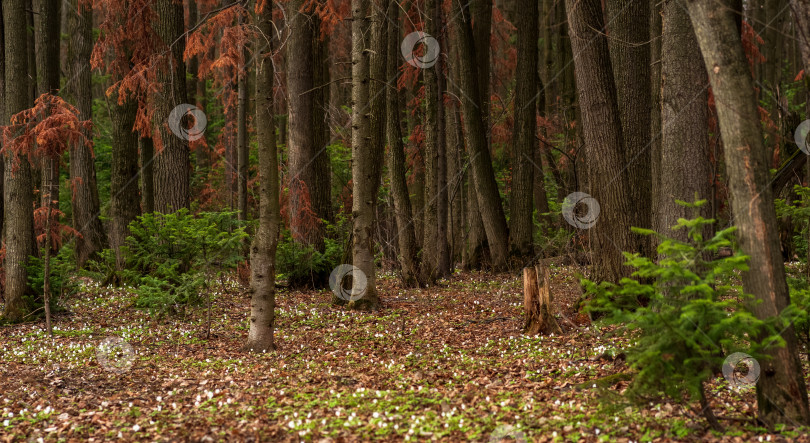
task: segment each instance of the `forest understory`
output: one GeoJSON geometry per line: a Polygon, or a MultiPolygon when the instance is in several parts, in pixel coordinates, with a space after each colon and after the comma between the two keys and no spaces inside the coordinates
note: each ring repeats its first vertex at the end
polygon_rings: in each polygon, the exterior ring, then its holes
{"type": "MultiPolygon", "coordinates": [[[[159,320],[131,307],[135,297],[125,288],[115,289],[85,279],[78,293],[64,300],[67,311],[54,317],[54,338],[49,340],[41,322],[8,327],[0,337],[0,433],[5,441],[104,441],[115,439],[151,441],[315,441],[319,442],[396,441],[546,441],[810,441],[805,428],[787,427],[772,432],[756,424],[756,394],[753,386],[733,391],[719,373],[708,384],[711,407],[726,428],[725,434],[712,432],[695,404],[652,399],[644,407],[618,396],[629,384],[622,349],[630,337],[616,336],[575,309],[581,293],[577,275],[585,270],[580,266],[551,266],[551,283],[555,315],[563,328],[564,335],[523,336],[522,280],[512,274],[458,273],[428,289],[402,289],[393,275],[382,275],[378,283],[383,304],[380,312],[368,313],[334,308],[331,291],[280,291],[277,297],[277,349],[265,354],[239,353],[247,328],[245,305],[249,302],[236,279],[226,279],[211,295],[210,324],[207,306],[189,309],[182,319],[159,320]],[[131,345],[131,367],[124,352],[112,357],[106,369],[96,352],[101,341],[109,337],[119,337],[131,345]]],[[[810,372],[803,352],[805,375],[810,372]]]]}

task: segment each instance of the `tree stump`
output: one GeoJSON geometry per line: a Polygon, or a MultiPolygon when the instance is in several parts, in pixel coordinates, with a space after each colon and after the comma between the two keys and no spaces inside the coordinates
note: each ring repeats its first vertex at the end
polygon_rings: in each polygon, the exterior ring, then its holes
{"type": "Polygon", "coordinates": [[[539,264],[534,267],[527,267],[523,269],[524,296],[524,308],[526,312],[526,317],[523,330],[525,334],[531,335],[556,333],[561,335],[562,331],[554,316],[551,313],[551,300],[548,269],[539,264]]]}

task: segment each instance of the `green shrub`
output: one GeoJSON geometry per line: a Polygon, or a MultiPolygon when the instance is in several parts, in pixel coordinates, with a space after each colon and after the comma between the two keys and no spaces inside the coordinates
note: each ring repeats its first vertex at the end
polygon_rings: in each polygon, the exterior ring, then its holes
{"type": "Polygon", "coordinates": [[[347,222],[340,218],[337,225],[327,225],[323,251],[319,251],[311,245],[303,244],[294,240],[289,230],[284,230],[277,251],[276,265],[279,279],[286,280],[288,285],[292,287],[301,287],[320,288],[325,286],[328,282],[329,277],[334,268],[345,261],[345,246],[348,238],[340,232],[348,232],[348,228],[342,229],[337,226],[344,226],[347,222]]]}
{"type": "Polygon", "coordinates": [[[234,268],[243,260],[243,240],[247,237],[244,226],[240,226],[235,212],[205,212],[192,215],[186,208],[175,213],[169,214],[152,213],[141,216],[129,225],[131,234],[122,250],[126,259],[125,271],[121,272],[122,282],[135,286],[138,297],[134,305],[155,314],[173,314],[181,311],[186,305],[199,303],[210,279],[211,270],[222,271],[234,268]]]}
{"type": "MultiPolygon", "coordinates": [[[[691,220],[679,219],[674,229],[686,229],[689,242],[672,239],[649,230],[633,229],[637,233],[657,236],[660,240],[658,251],[662,257],[659,262],[635,254],[625,253],[627,264],[635,268],[633,276],[642,282],[625,277],[618,285],[603,282],[599,284],[583,279],[582,283],[591,299],[589,310],[608,314],[605,321],[619,325],[619,331],[630,335],[634,339],[626,352],[628,364],[634,370],[632,384],[628,392],[630,398],[643,399],[663,394],[677,401],[687,398],[698,400],[705,397],[703,384],[717,372],[728,354],[740,350],[760,360],[764,344],[779,345],[783,342],[777,333],[785,318],[775,318],[767,322],[759,320],[747,309],[747,302],[752,302],[736,282],[739,272],[747,270],[747,257],[739,254],[722,258],[713,258],[720,248],[732,246],[734,227],[723,230],[707,241],[702,236],[703,227],[715,221],[698,217],[691,220]],[[641,300],[650,300],[643,307],[641,300]]],[[[678,203],[696,208],[706,202],[702,201],[694,204],[678,203]]]]}

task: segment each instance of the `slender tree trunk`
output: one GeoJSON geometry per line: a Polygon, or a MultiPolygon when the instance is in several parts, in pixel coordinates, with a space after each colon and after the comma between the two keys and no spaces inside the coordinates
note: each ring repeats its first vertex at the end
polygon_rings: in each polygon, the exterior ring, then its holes
{"type": "MultiPolygon", "coordinates": [[[[425,97],[425,111],[423,126],[425,136],[424,145],[425,179],[423,221],[424,225],[421,258],[422,281],[431,285],[439,276],[439,252],[440,248],[438,208],[439,180],[438,164],[439,160],[439,127],[438,104],[439,100],[438,81],[438,64],[422,69],[425,97]]],[[[425,5],[425,32],[435,38],[440,27],[433,12],[437,7],[437,2],[433,0],[426,0],[425,5]]]]}
{"type": "MultiPolygon", "coordinates": [[[[742,252],[749,256],[750,271],[742,275],[745,292],[755,296],[757,303],[752,304],[753,313],[760,319],[774,318],[791,303],[780,250],[772,191],[768,183],[769,178],[754,88],[733,13],[723,1],[705,0],[687,0],[689,13],[708,72],[716,104],[730,186],[732,209],[742,252]]],[[[757,386],[759,418],[770,427],[779,424],[809,424],[810,418],[806,386],[798,353],[798,345],[792,325],[781,333],[785,346],[771,346],[765,349],[770,359],[760,361],[761,373],[757,386]]]]}
{"type": "MultiPolygon", "coordinates": [[[[398,88],[394,87],[386,87],[386,116],[387,138],[389,147],[388,160],[389,177],[397,228],[398,259],[403,287],[419,287],[419,264],[416,258],[417,250],[410,198],[406,178],[406,170],[404,146],[401,131],[399,96],[398,88]]],[[[399,21],[399,7],[397,3],[390,2],[388,8],[389,19],[392,23],[388,30],[388,54],[397,54],[400,42],[399,21]]],[[[396,85],[395,77],[398,71],[398,59],[393,56],[386,59],[386,79],[390,79],[391,85],[396,85]]]]}
{"type": "Polygon", "coordinates": [[[119,248],[125,244],[129,231],[128,225],[140,214],[140,199],[138,185],[138,140],[137,133],[133,131],[137,108],[137,103],[133,100],[128,100],[119,105],[117,95],[112,95],[110,99],[112,122],[112,143],[110,215],[111,219],[109,237],[111,249],[115,251],[117,269],[122,271],[125,265],[124,256],[119,248]]]}
{"type": "Polygon", "coordinates": [[[625,260],[621,252],[634,250],[630,228],[630,216],[631,202],[627,182],[627,174],[622,172],[626,164],[621,122],[619,116],[618,103],[606,38],[603,33],[604,27],[600,0],[566,0],[570,35],[573,52],[579,55],[575,60],[576,82],[581,114],[582,129],[585,145],[590,193],[602,209],[598,218],[589,231],[593,254],[593,273],[596,281],[617,282],[629,273],[622,267],[625,260]]]}
{"type": "MultiPolygon", "coordinates": [[[[5,31],[3,23],[4,19],[2,2],[0,2],[0,123],[5,124],[7,120],[5,113],[6,109],[5,80],[5,31]]],[[[0,155],[0,242],[4,241],[4,216],[4,196],[5,166],[4,155],[0,155]]],[[[0,137],[0,153],[3,147],[2,137],[0,137]]],[[[0,266],[3,264],[0,261],[0,266]]]]}
{"type": "MultiPolygon", "coordinates": [[[[698,43],[691,25],[688,12],[678,0],[669,0],[663,4],[663,20],[661,77],[663,81],[662,90],[662,137],[660,153],[660,185],[659,189],[657,231],[683,241],[687,241],[687,232],[683,230],[671,230],[679,218],[690,218],[694,216],[693,210],[677,204],[675,200],[690,202],[700,199],[712,198],[710,161],[708,153],[708,79],[698,43]]],[[[702,216],[710,219],[710,206],[706,205],[701,211],[702,216]]],[[[704,234],[709,235],[708,228],[704,234]]]]}
{"type": "Polygon", "coordinates": [[[272,20],[272,1],[267,1],[256,16],[258,30],[261,34],[256,43],[256,48],[260,54],[256,61],[256,123],[259,164],[259,223],[251,248],[251,281],[250,285],[251,299],[250,327],[245,349],[256,352],[265,352],[274,348],[275,294],[275,260],[281,222],[279,203],[279,181],[273,106],[273,83],[272,38],[274,31],[272,20]]]}
{"type": "MultiPolygon", "coordinates": [[[[661,130],[662,126],[661,89],[662,79],[661,75],[662,51],[662,7],[663,3],[659,0],[650,0],[650,30],[651,104],[652,102],[650,125],[651,142],[650,146],[651,162],[650,166],[652,195],[651,196],[651,214],[654,226],[658,230],[661,180],[661,130]]],[[[657,247],[657,240],[653,238],[650,246],[654,251],[657,247]]]]}
{"type": "MultiPolygon", "coordinates": [[[[72,218],[74,228],[82,235],[76,239],[76,253],[77,265],[80,269],[86,262],[105,247],[107,241],[103,226],[99,218],[100,207],[93,151],[83,141],[71,147],[70,154],[70,175],[73,193],[72,198],[72,218]]],[[[76,0],[71,0],[70,6],[66,8],[68,20],[68,32],[70,36],[69,61],[69,78],[73,79],[66,85],[67,92],[79,112],[79,119],[92,120],[92,91],[91,74],[89,65],[93,45],[92,36],[93,12],[90,6],[76,0]]],[[[92,140],[92,131],[88,130],[84,132],[85,139],[92,140]]]]}
{"type": "MultiPolygon", "coordinates": [[[[622,174],[627,176],[631,201],[630,221],[633,227],[652,228],[651,206],[652,194],[650,141],[651,107],[650,50],[647,45],[650,40],[650,4],[646,1],[634,2],[633,7],[628,7],[625,0],[607,0],[607,16],[611,25],[608,31],[611,37],[608,41],[613,70],[624,143],[625,157],[627,165],[622,174]]],[[[633,251],[641,252],[648,256],[652,254],[650,236],[635,236],[633,251]]]]}
{"type": "MultiPolygon", "coordinates": [[[[481,114],[488,150],[490,141],[490,58],[492,15],[492,2],[487,0],[474,0],[469,5],[469,12],[472,16],[473,35],[476,58],[476,72],[478,83],[481,114]]],[[[479,210],[474,173],[471,167],[468,176],[468,206],[469,232],[467,238],[467,268],[479,268],[486,257],[488,247],[486,234],[481,212],[479,210]]],[[[462,84],[459,70],[455,69],[456,85],[462,84]]],[[[471,147],[467,143],[468,155],[468,160],[472,159],[471,147]]],[[[460,64],[456,53],[455,61],[456,67],[460,64]]],[[[458,51],[457,41],[455,45],[458,51]]]]}
{"type": "MultiPolygon", "coordinates": [[[[487,141],[485,122],[482,113],[483,106],[480,96],[479,80],[473,65],[476,55],[469,13],[465,10],[455,12],[456,34],[459,46],[459,71],[461,80],[462,98],[462,108],[464,112],[465,133],[470,152],[478,206],[485,229],[493,266],[497,270],[506,269],[508,254],[508,230],[497,183],[495,177],[487,141]]],[[[466,9],[466,5],[460,7],[466,9]]]]}
{"type": "Polygon", "coordinates": [[[161,95],[156,98],[153,124],[160,141],[158,151],[154,162],[155,210],[162,213],[170,213],[189,206],[190,158],[188,140],[177,136],[170,131],[167,124],[171,112],[176,106],[187,103],[185,75],[186,71],[183,59],[185,47],[183,4],[172,0],[155,0],[154,7],[158,20],[153,24],[162,43],[161,50],[167,50],[165,63],[158,69],[157,80],[160,85],[161,95]]]}
{"type": "MultiPolygon", "coordinates": [[[[4,299],[5,297],[4,319],[13,322],[21,321],[26,314],[27,309],[23,296],[28,290],[26,265],[29,257],[34,253],[31,240],[33,236],[33,203],[31,169],[27,156],[5,152],[4,197],[5,241],[6,253],[4,266],[6,277],[4,299]]],[[[31,107],[30,92],[28,88],[28,43],[26,25],[26,0],[9,0],[3,2],[5,53],[5,109],[3,124],[8,124],[12,116],[31,107]]]]}
{"type": "MultiPolygon", "coordinates": [[[[60,86],[60,0],[38,0],[36,4],[37,8],[37,13],[34,18],[35,28],[37,79],[37,96],[44,94],[58,94],[60,86]]],[[[41,204],[43,208],[50,206],[58,209],[59,179],[60,158],[44,157],[41,160],[42,173],[41,194],[41,204]]]]}
{"type": "MultiPolygon", "coordinates": [[[[448,159],[447,152],[447,139],[446,110],[444,102],[444,97],[446,88],[445,69],[445,56],[440,56],[435,67],[437,87],[437,160],[437,171],[438,179],[437,183],[438,193],[436,197],[437,201],[437,211],[438,227],[437,234],[438,256],[438,275],[441,277],[449,275],[451,265],[448,238],[448,209],[447,166],[448,159]]],[[[435,18],[430,22],[439,28],[433,30],[441,48],[445,47],[446,39],[446,26],[444,21],[442,3],[436,0],[433,12],[435,18]]]]}
{"type": "Polygon", "coordinates": [[[372,14],[369,0],[351,0],[352,22],[352,152],[353,202],[352,208],[353,220],[353,264],[366,276],[365,287],[361,278],[353,278],[352,294],[362,294],[361,298],[350,303],[360,309],[377,309],[380,304],[375,282],[376,268],[374,257],[373,242],[375,215],[380,170],[379,159],[383,147],[372,144],[377,140],[374,118],[379,118],[378,107],[372,101],[382,103],[370,94],[371,82],[383,80],[373,76],[379,72],[371,66],[379,63],[371,58],[384,58],[384,47],[380,32],[383,26],[384,10],[375,9],[373,27],[370,18],[372,14]]]}
{"type": "Polygon", "coordinates": [[[533,255],[533,219],[534,153],[537,149],[536,128],[537,93],[538,19],[538,0],[520,0],[517,8],[522,12],[518,15],[517,28],[517,59],[514,110],[514,125],[512,153],[512,188],[509,200],[510,206],[510,245],[511,253],[522,261],[531,259],[533,255]]]}
{"type": "MultiPolygon", "coordinates": [[[[237,185],[238,186],[237,197],[238,220],[245,221],[248,219],[248,206],[247,202],[249,150],[247,133],[248,91],[247,73],[243,64],[240,70],[238,81],[238,100],[237,133],[237,164],[238,168],[237,185]]],[[[244,58],[248,56],[246,49],[243,53],[244,58]]]]}
{"type": "Polygon", "coordinates": [[[154,187],[154,146],[152,138],[148,137],[142,137],[139,141],[140,165],[141,191],[141,209],[144,214],[152,213],[155,211],[154,200],[155,196],[154,187]]]}

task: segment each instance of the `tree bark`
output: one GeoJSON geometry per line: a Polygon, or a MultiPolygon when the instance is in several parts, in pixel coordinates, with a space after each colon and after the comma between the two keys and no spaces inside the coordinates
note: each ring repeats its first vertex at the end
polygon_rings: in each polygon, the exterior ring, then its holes
{"type": "Polygon", "coordinates": [[[141,211],[145,214],[151,213],[155,211],[154,200],[155,195],[154,190],[154,146],[153,139],[149,137],[142,137],[139,140],[141,195],[141,211]]]}
{"type": "Polygon", "coordinates": [[[534,154],[537,149],[536,128],[537,93],[538,21],[538,0],[519,0],[517,7],[521,12],[517,18],[517,59],[514,110],[514,124],[512,154],[512,189],[509,197],[510,209],[510,245],[511,253],[522,261],[531,259],[533,255],[533,234],[534,230],[533,215],[534,158],[534,154]]]}
{"type": "Polygon", "coordinates": [[[185,48],[184,23],[184,13],[182,3],[171,0],[155,0],[154,6],[157,20],[154,24],[155,30],[162,43],[160,51],[167,51],[165,62],[157,70],[157,79],[161,94],[155,97],[154,129],[160,141],[154,163],[155,211],[163,213],[170,213],[189,206],[190,162],[188,140],[177,136],[170,131],[167,123],[171,112],[176,106],[187,103],[185,75],[186,71],[183,58],[185,48]]]}
{"type": "Polygon", "coordinates": [[[456,11],[454,19],[459,50],[459,74],[461,83],[465,133],[470,153],[478,207],[484,225],[494,270],[506,269],[508,256],[508,230],[497,183],[495,179],[488,143],[484,117],[482,113],[483,103],[480,97],[479,79],[473,64],[476,59],[476,48],[474,44],[470,18],[465,5],[458,5],[465,10],[456,11]]]}
{"type": "Polygon", "coordinates": [[[617,282],[630,273],[622,266],[625,260],[621,252],[635,250],[630,231],[630,195],[628,191],[627,176],[623,171],[626,164],[624,152],[622,130],[607,41],[603,33],[604,26],[600,0],[566,0],[566,4],[572,48],[577,57],[575,61],[576,82],[581,114],[582,129],[585,145],[590,193],[602,209],[599,217],[589,231],[593,254],[593,274],[595,281],[617,282]]]}
{"type": "MultiPolygon", "coordinates": [[[[5,36],[3,7],[0,1],[0,121],[3,125],[7,120],[6,113],[5,78],[5,36]]],[[[4,195],[5,167],[4,155],[0,155],[0,241],[4,240],[4,197],[1,197],[4,195]]],[[[2,138],[0,136],[0,152],[2,152],[3,145],[2,138]]]]}
{"type": "Polygon", "coordinates": [[[274,31],[272,20],[272,1],[267,1],[260,12],[256,14],[257,28],[261,34],[256,43],[256,47],[260,54],[256,62],[256,123],[259,164],[259,223],[251,248],[251,281],[250,285],[251,299],[250,330],[244,348],[254,352],[264,352],[274,349],[275,293],[275,260],[281,222],[279,203],[279,180],[273,105],[273,83],[272,38],[274,31]]]}
{"type": "Polygon", "coordinates": [[[376,310],[381,305],[375,284],[376,271],[373,243],[375,212],[380,175],[380,160],[383,146],[373,144],[381,141],[376,134],[374,119],[379,117],[381,113],[375,113],[383,103],[378,97],[370,96],[370,88],[372,81],[385,81],[378,76],[385,64],[373,59],[384,58],[385,46],[381,37],[385,9],[375,8],[372,27],[370,18],[372,14],[369,0],[351,0],[352,24],[352,162],[353,196],[352,212],[353,218],[353,263],[366,277],[365,287],[362,286],[362,279],[353,278],[352,294],[363,294],[359,299],[353,301],[349,304],[358,309],[376,310]]]}
{"type": "MultiPolygon", "coordinates": [[[[390,79],[391,87],[386,87],[386,118],[387,138],[389,147],[388,160],[389,179],[397,227],[398,261],[400,268],[400,277],[404,287],[419,287],[419,264],[416,258],[417,250],[411,204],[406,179],[406,161],[401,130],[399,95],[396,79],[398,71],[398,61],[396,57],[392,56],[386,59],[386,79],[390,79]]],[[[392,24],[388,29],[388,54],[397,54],[400,42],[399,21],[399,6],[394,2],[390,2],[388,8],[389,19],[392,24]]]]}
{"type": "MultiPolygon", "coordinates": [[[[70,148],[70,176],[72,184],[72,219],[74,228],[82,235],[76,239],[76,251],[77,267],[81,268],[91,258],[105,247],[107,241],[103,226],[99,218],[100,209],[94,153],[83,141],[70,148]]],[[[67,93],[79,112],[79,119],[92,120],[92,78],[89,66],[93,43],[92,36],[93,14],[90,6],[76,0],[71,0],[70,6],[67,10],[68,24],[68,32],[70,36],[69,61],[69,78],[73,80],[66,84],[67,93]]],[[[83,133],[86,140],[92,140],[92,131],[88,130],[83,133]]]]}
{"type": "MultiPolygon", "coordinates": [[[[744,291],[757,297],[751,308],[758,319],[774,318],[791,303],[779,243],[772,191],[768,183],[768,167],[763,145],[754,87],[741,42],[733,11],[723,1],[703,0],[687,0],[689,13],[709,76],[716,104],[730,186],[732,208],[741,249],[749,258],[750,271],[742,275],[744,291]]],[[[757,386],[759,418],[769,426],[810,422],[806,385],[798,355],[798,346],[792,325],[781,333],[786,345],[767,347],[765,351],[770,358],[759,363],[762,369],[757,386]]]]}
{"type": "MultiPolygon", "coordinates": [[[[686,229],[671,230],[679,218],[692,219],[695,211],[675,203],[675,199],[687,202],[712,198],[710,161],[708,153],[708,79],[698,43],[687,12],[677,0],[668,0],[663,4],[661,77],[662,81],[662,137],[660,153],[660,183],[658,201],[658,217],[655,228],[657,232],[684,241],[688,241],[686,229]]],[[[710,205],[705,205],[701,211],[701,215],[710,219],[710,205]]],[[[710,233],[710,227],[706,226],[704,237],[710,233]]]]}
{"type": "Polygon", "coordinates": [[[320,29],[317,15],[300,11],[305,4],[304,0],[294,0],[289,4],[290,34],[287,44],[287,72],[289,123],[289,182],[290,198],[289,202],[290,226],[294,238],[302,243],[311,245],[321,251],[324,247],[325,225],[320,221],[332,218],[329,210],[331,205],[329,161],[325,146],[319,144],[329,140],[323,140],[324,109],[315,105],[322,103],[324,85],[315,82],[322,77],[322,60],[318,58],[320,29]]]}
{"type": "Polygon", "coordinates": [[[540,263],[535,266],[523,268],[524,302],[524,308],[526,315],[523,330],[524,334],[531,335],[541,334],[545,335],[554,333],[561,334],[562,330],[551,312],[552,308],[552,300],[550,292],[550,281],[548,269],[540,263]]]}
{"type": "MultiPolygon", "coordinates": [[[[662,2],[658,0],[650,0],[650,39],[651,65],[651,101],[652,105],[650,126],[651,142],[650,148],[651,160],[650,164],[652,193],[651,198],[651,214],[654,228],[658,230],[659,211],[659,201],[661,182],[661,134],[662,124],[661,91],[662,79],[661,75],[662,43],[662,2]]],[[[654,237],[651,241],[651,247],[653,251],[657,249],[657,241],[654,237]]]]}
{"type": "MultiPolygon", "coordinates": [[[[649,149],[651,140],[650,129],[651,120],[650,51],[647,45],[650,40],[650,4],[646,1],[638,1],[628,8],[626,0],[608,0],[606,6],[608,20],[610,24],[608,43],[613,70],[624,144],[624,154],[627,164],[621,174],[626,175],[629,186],[631,207],[630,220],[632,227],[652,228],[652,207],[651,154],[649,149]]],[[[652,254],[650,236],[634,236],[635,247],[631,250],[641,252],[647,256],[652,254]]]]}
{"type": "MultiPolygon", "coordinates": [[[[6,253],[4,267],[6,273],[4,319],[13,322],[21,321],[27,313],[27,307],[23,297],[28,290],[28,286],[26,265],[30,256],[34,253],[31,240],[33,236],[33,203],[31,169],[27,156],[5,152],[4,197],[5,241],[6,253]]],[[[8,124],[12,116],[30,107],[31,103],[28,86],[28,44],[26,22],[26,0],[11,0],[3,2],[5,49],[5,110],[3,124],[8,124]]]]}
{"type": "Polygon", "coordinates": [[[138,138],[134,128],[137,107],[137,103],[131,99],[127,100],[123,103],[119,103],[117,94],[113,94],[110,99],[112,126],[112,146],[110,202],[110,215],[111,219],[109,236],[110,248],[116,253],[116,266],[119,271],[125,269],[124,257],[120,248],[125,244],[129,231],[128,225],[140,214],[140,199],[138,185],[138,138]]]}
{"type": "MultiPolygon", "coordinates": [[[[237,178],[237,200],[238,220],[245,222],[248,218],[248,206],[247,202],[248,196],[248,171],[249,155],[247,118],[248,106],[248,85],[246,68],[244,63],[243,63],[238,74],[238,95],[237,128],[237,167],[238,171],[237,178]]],[[[248,56],[247,50],[243,50],[243,58],[248,56]]]]}
{"type": "MultiPolygon", "coordinates": [[[[425,99],[425,111],[423,126],[425,138],[424,143],[424,171],[425,175],[423,221],[424,225],[421,258],[422,281],[427,284],[432,284],[440,276],[439,263],[440,246],[438,209],[439,181],[439,143],[440,134],[438,109],[439,105],[438,76],[438,63],[432,66],[422,68],[425,99]]],[[[436,0],[425,0],[425,29],[427,34],[435,38],[441,27],[435,20],[434,10],[438,7],[436,0]]]]}
{"type": "MultiPolygon", "coordinates": [[[[37,96],[44,94],[57,95],[60,87],[60,0],[37,0],[37,13],[34,18],[35,28],[37,79],[37,96]]],[[[60,158],[44,157],[40,160],[42,169],[41,196],[41,206],[44,208],[50,206],[58,210],[60,158]]]]}

